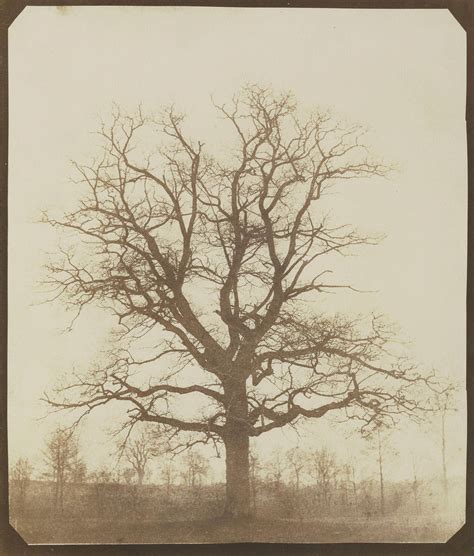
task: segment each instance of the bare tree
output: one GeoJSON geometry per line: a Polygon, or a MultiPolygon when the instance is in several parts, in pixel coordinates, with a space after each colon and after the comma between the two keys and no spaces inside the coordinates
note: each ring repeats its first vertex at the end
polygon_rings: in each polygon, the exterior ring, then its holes
{"type": "Polygon", "coordinates": [[[266,476],[266,482],[270,489],[272,497],[272,506],[279,516],[294,514],[294,499],[289,496],[289,489],[286,488],[286,483],[288,472],[288,463],[283,452],[279,449],[275,449],[265,464],[266,476]]]}
{"type": "Polygon", "coordinates": [[[355,469],[353,464],[347,464],[347,463],[342,466],[341,471],[342,479],[341,477],[343,493],[343,504],[348,506],[352,503],[352,506],[356,506],[357,502],[357,485],[355,477],[355,469]]]}
{"type": "Polygon", "coordinates": [[[276,495],[280,497],[284,482],[285,463],[279,451],[275,450],[272,454],[271,458],[267,465],[266,464],[267,477],[266,477],[276,495]]]}
{"type": "Polygon", "coordinates": [[[202,455],[202,454],[191,449],[184,457],[184,461],[185,469],[183,473],[183,477],[187,486],[193,490],[194,490],[200,486],[207,475],[209,470],[209,465],[207,460],[202,455]]]}
{"type": "Polygon", "coordinates": [[[369,518],[373,516],[376,511],[373,493],[374,487],[373,483],[373,479],[367,479],[360,481],[359,486],[360,486],[359,491],[358,507],[361,508],[366,517],[369,518]]]}
{"type": "Polygon", "coordinates": [[[171,494],[171,488],[174,482],[175,470],[172,459],[168,457],[162,464],[161,469],[161,477],[164,479],[166,487],[166,497],[169,501],[171,494]]]}
{"type": "Polygon", "coordinates": [[[357,505],[357,484],[355,476],[355,468],[352,464],[351,466],[352,483],[353,491],[353,495],[354,505],[357,505]]]}
{"type": "Polygon", "coordinates": [[[133,468],[125,467],[121,472],[121,478],[125,483],[125,484],[129,485],[132,483],[133,479],[136,474],[135,470],[133,468]]]}
{"type": "Polygon", "coordinates": [[[71,463],[70,470],[70,481],[77,484],[85,482],[87,475],[87,466],[81,457],[77,453],[75,457],[71,463]]]}
{"type": "Polygon", "coordinates": [[[305,468],[307,464],[307,456],[300,448],[294,448],[286,452],[286,458],[289,469],[293,477],[293,481],[295,490],[296,497],[299,495],[300,487],[300,482],[305,468]]]}
{"type": "Polygon", "coordinates": [[[385,473],[386,456],[396,453],[396,451],[390,443],[390,430],[382,420],[375,420],[373,429],[369,433],[365,434],[365,438],[370,442],[375,444],[378,472],[379,494],[379,510],[382,515],[384,515],[386,511],[385,473]]]}
{"type": "Polygon", "coordinates": [[[226,514],[233,517],[250,514],[249,438],[307,419],[338,412],[369,427],[374,413],[391,419],[400,414],[414,414],[423,407],[420,385],[429,385],[431,378],[422,376],[394,350],[392,330],[377,317],[352,319],[310,312],[307,297],[352,287],[329,280],[331,258],[355,246],[374,243],[373,239],[359,235],[347,225],[331,224],[320,206],[326,192],[349,182],[387,174],[387,167],[371,159],[363,142],[364,128],[340,122],[323,110],[301,121],[291,94],[278,95],[258,86],[250,86],[228,104],[215,107],[229,125],[229,155],[221,160],[207,153],[204,142],[188,137],[183,116],[170,107],[158,118],[146,117],[141,110],[134,116],[122,116],[117,108],[109,125],[102,125],[103,152],[95,162],[76,166],[80,183],[86,191],[77,209],[63,216],[44,215],[45,222],[76,236],[72,249],[63,249],[49,265],[49,284],[55,297],[61,297],[79,314],[87,304],[97,303],[115,313],[124,333],[106,361],[71,382],[64,399],[59,392],[46,398],[56,408],[83,409],[82,415],[112,401],[128,406],[129,425],[141,420],[193,435],[191,442],[223,442],[226,453],[226,514]],[[182,418],[176,409],[187,396],[203,400],[202,409],[191,419],[182,418]],[[144,357],[137,338],[159,331],[161,340],[144,357]],[[151,147],[154,132],[166,141],[161,147],[151,147]],[[140,375],[138,368],[151,370],[140,375]]]}
{"type": "Polygon", "coordinates": [[[287,468],[288,469],[293,487],[292,497],[292,507],[293,511],[301,521],[303,518],[302,506],[301,502],[300,491],[301,482],[304,476],[308,466],[308,457],[306,453],[298,447],[296,447],[287,451],[285,455],[287,468]]]}
{"type": "Polygon", "coordinates": [[[340,486],[342,503],[345,509],[349,506],[349,501],[350,479],[350,467],[348,464],[344,464],[341,468],[341,475],[340,486]]]}
{"type": "Polygon", "coordinates": [[[54,505],[57,510],[62,511],[64,507],[64,488],[66,483],[71,479],[75,464],[78,460],[78,441],[72,430],[67,428],[58,427],[51,435],[46,444],[46,448],[44,452],[44,460],[47,467],[47,474],[53,479],[54,485],[54,505]]]}
{"type": "Polygon", "coordinates": [[[413,476],[411,484],[413,494],[414,498],[415,510],[418,513],[420,510],[419,496],[420,484],[419,477],[418,479],[417,464],[415,458],[412,452],[412,464],[413,476]]]}
{"type": "Polygon", "coordinates": [[[447,498],[449,494],[447,474],[446,455],[446,419],[448,414],[456,410],[454,401],[456,390],[455,385],[448,385],[445,389],[435,395],[435,412],[439,415],[440,421],[441,454],[442,470],[442,478],[444,494],[445,498],[447,498]]]}
{"type": "Polygon", "coordinates": [[[311,459],[311,469],[313,476],[316,480],[318,492],[318,496],[323,506],[328,509],[330,505],[332,496],[332,492],[337,471],[337,466],[335,456],[325,448],[323,448],[313,453],[311,459]]]}
{"type": "Polygon", "coordinates": [[[11,472],[11,482],[12,492],[16,501],[17,511],[20,513],[24,511],[26,504],[26,499],[28,488],[30,483],[33,470],[32,466],[27,458],[20,458],[16,462],[11,472]]]}
{"type": "Polygon", "coordinates": [[[380,431],[380,427],[377,427],[376,432],[377,437],[378,457],[379,473],[380,495],[380,511],[383,516],[385,513],[385,504],[384,481],[383,465],[382,448],[382,444],[380,431]]]}
{"type": "Polygon", "coordinates": [[[133,468],[136,474],[138,484],[142,486],[147,469],[147,466],[153,456],[156,455],[156,447],[153,440],[147,432],[143,431],[138,437],[129,441],[124,455],[133,468]]]}

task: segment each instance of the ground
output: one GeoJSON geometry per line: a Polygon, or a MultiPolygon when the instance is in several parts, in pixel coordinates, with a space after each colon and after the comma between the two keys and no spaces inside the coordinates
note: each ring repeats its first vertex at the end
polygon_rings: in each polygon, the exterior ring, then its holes
{"type": "Polygon", "coordinates": [[[444,542],[455,533],[460,526],[446,520],[437,519],[433,516],[419,516],[402,519],[378,518],[324,519],[309,521],[275,519],[270,521],[261,519],[237,523],[221,519],[201,521],[185,521],[159,522],[151,519],[133,523],[124,521],[109,521],[84,518],[79,524],[77,519],[65,519],[56,521],[37,519],[24,526],[16,524],[16,528],[25,541],[32,544],[90,544],[130,544],[149,543],[154,544],[193,543],[253,542],[296,543],[380,542],[444,542]]]}

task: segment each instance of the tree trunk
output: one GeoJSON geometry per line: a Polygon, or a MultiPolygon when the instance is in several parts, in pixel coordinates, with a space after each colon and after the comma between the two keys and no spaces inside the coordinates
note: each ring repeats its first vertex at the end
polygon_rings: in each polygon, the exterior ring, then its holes
{"type": "Polygon", "coordinates": [[[62,477],[61,476],[61,481],[59,484],[59,510],[62,512],[64,508],[64,481],[62,477]]]}
{"type": "Polygon", "coordinates": [[[378,457],[379,465],[380,491],[380,511],[383,516],[385,513],[385,507],[384,486],[383,465],[382,452],[382,448],[380,435],[380,431],[377,429],[378,441],[378,445],[379,459],[378,457]]]}
{"type": "Polygon", "coordinates": [[[58,510],[59,502],[59,478],[57,477],[55,478],[54,489],[54,506],[55,510],[58,510]]]}
{"type": "Polygon", "coordinates": [[[257,482],[256,465],[256,461],[255,457],[250,456],[250,477],[249,475],[250,480],[251,500],[252,512],[255,516],[257,509],[257,499],[256,501],[257,493],[257,487],[256,480],[257,482]]]}
{"type": "Polygon", "coordinates": [[[246,517],[250,515],[250,496],[249,463],[248,459],[249,451],[249,437],[243,434],[239,437],[229,438],[225,439],[226,457],[226,498],[225,515],[228,517],[246,517]]]}
{"type": "Polygon", "coordinates": [[[353,495],[354,506],[358,505],[357,504],[357,485],[355,477],[355,470],[353,466],[351,466],[352,479],[353,495]]]}
{"type": "Polygon", "coordinates": [[[419,486],[417,478],[416,468],[414,456],[412,455],[413,477],[412,486],[414,497],[415,507],[415,511],[419,513],[418,485],[419,486]]]}
{"type": "Polygon", "coordinates": [[[448,484],[447,477],[446,454],[446,445],[445,422],[445,418],[447,412],[443,411],[441,417],[441,429],[442,451],[442,460],[443,482],[443,487],[445,499],[448,497],[448,484]]]}
{"type": "Polygon", "coordinates": [[[250,476],[249,453],[249,436],[246,427],[246,422],[248,415],[248,410],[245,380],[225,384],[224,389],[226,400],[226,420],[224,440],[226,452],[226,499],[224,516],[234,518],[244,518],[250,516],[250,476]]]}

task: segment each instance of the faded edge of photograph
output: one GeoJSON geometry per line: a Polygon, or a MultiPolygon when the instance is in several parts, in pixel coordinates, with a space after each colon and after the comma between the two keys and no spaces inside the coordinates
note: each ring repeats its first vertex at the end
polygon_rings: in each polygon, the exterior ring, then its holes
{"type": "Polygon", "coordinates": [[[61,7],[27,7],[9,28],[8,423],[10,523],[28,544],[337,543],[444,543],[464,525],[466,485],[466,267],[467,251],[466,34],[448,10],[384,10],[168,7],[61,7]]]}

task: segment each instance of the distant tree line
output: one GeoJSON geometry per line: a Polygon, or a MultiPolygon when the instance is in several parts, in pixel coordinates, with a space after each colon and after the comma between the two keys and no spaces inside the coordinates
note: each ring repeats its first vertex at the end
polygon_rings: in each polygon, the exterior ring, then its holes
{"type": "MultiPolygon", "coordinates": [[[[145,430],[131,438],[122,446],[121,459],[89,472],[80,453],[78,434],[71,429],[59,427],[46,439],[41,471],[35,473],[38,480],[32,480],[33,467],[27,458],[19,458],[11,468],[10,481],[11,511],[15,519],[43,512],[64,516],[71,515],[79,509],[96,518],[130,515],[133,519],[152,513],[155,517],[159,506],[165,518],[175,512],[178,517],[187,511],[189,519],[199,518],[202,512],[217,516],[223,508],[225,500],[225,484],[210,481],[210,463],[198,449],[190,448],[177,459],[169,447],[145,430]]],[[[363,458],[365,466],[370,459],[374,473],[367,478],[366,468],[360,469],[361,458],[344,461],[328,448],[304,449],[297,447],[275,451],[263,460],[254,450],[250,454],[250,481],[251,507],[254,515],[295,519],[299,520],[332,516],[356,515],[367,518],[392,514],[402,510],[409,513],[431,512],[443,509],[449,487],[445,472],[445,439],[442,437],[441,467],[440,480],[431,485],[421,478],[417,460],[411,456],[412,478],[398,483],[388,481],[393,463],[390,438],[386,431],[379,429],[369,440],[367,455],[363,458]]]]}

